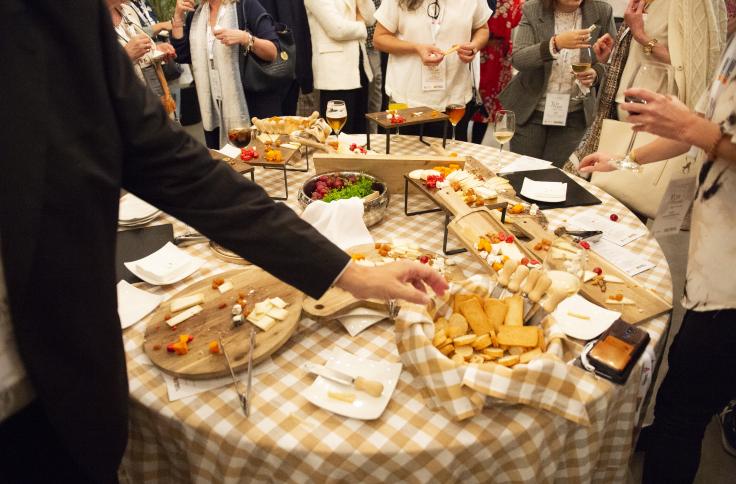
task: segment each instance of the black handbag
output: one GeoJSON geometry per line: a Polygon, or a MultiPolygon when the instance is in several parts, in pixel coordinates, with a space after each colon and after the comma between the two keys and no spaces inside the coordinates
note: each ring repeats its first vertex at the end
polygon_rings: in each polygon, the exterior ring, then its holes
{"type": "MultiPolygon", "coordinates": [[[[242,74],[245,90],[249,92],[264,93],[282,90],[293,82],[296,77],[296,48],[292,32],[285,24],[274,22],[279,39],[280,47],[275,60],[271,62],[265,61],[250,52],[246,58],[242,74]]],[[[268,13],[263,13],[257,19],[252,29],[256,31],[259,24],[265,17],[272,18],[268,13]]],[[[245,12],[244,2],[242,2],[244,18],[245,12]]]]}

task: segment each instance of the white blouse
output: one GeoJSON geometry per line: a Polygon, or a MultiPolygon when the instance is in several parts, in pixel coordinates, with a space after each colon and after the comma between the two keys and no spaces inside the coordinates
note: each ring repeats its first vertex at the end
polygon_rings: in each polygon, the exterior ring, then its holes
{"type": "MultiPolygon", "coordinates": [[[[553,62],[545,94],[541,97],[536,109],[544,112],[546,100],[546,94],[551,94],[555,93],[564,94],[573,94],[574,77],[571,73],[571,65],[579,60],[580,54],[578,49],[563,49],[558,53],[554,53],[552,41],[550,39],[550,51],[555,60],[553,62]]],[[[574,12],[560,12],[556,11],[554,14],[555,24],[555,35],[572,30],[577,30],[582,29],[582,14],[580,8],[574,12]]],[[[582,102],[570,100],[570,111],[576,110],[572,107],[574,106],[578,109],[582,106],[582,102]]]]}
{"type": "MultiPolygon", "coordinates": [[[[428,5],[433,1],[425,0],[417,9],[410,11],[400,7],[397,0],[383,0],[375,15],[376,20],[400,39],[415,43],[434,45],[444,51],[457,44],[470,42],[473,31],[484,26],[492,14],[486,0],[438,0],[439,6],[438,28],[433,36],[432,21],[428,14],[428,5]]],[[[469,64],[462,63],[456,54],[449,55],[443,61],[446,77],[446,88],[441,90],[424,90],[422,78],[423,65],[420,57],[416,54],[402,55],[389,54],[385,85],[387,94],[396,102],[406,103],[410,106],[426,106],[442,111],[450,104],[466,104],[472,98],[472,81],[469,64]]]]}

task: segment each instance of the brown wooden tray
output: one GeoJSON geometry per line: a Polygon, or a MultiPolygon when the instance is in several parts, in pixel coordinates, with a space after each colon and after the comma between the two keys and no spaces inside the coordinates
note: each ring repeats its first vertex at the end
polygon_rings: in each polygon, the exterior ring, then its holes
{"type": "Polygon", "coordinates": [[[172,330],[164,319],[170,312],[170,303],[164,303],[150,318],[144,337],[144,350],[154,364],[167,374],[192,379],[204,379],[230,375],[223,354],[210,354],[208,347],[209,343],[221,336],[230,356],[235,372],[247,368],[247,354],[251,324],[247,322],[237,328],[233,328],[231,310],[240,292],[245,293],[251,310],[254,303],[270,297],[279,297],[290,304],[286,307],[290,315],[283,321],[279,321],[266,332],[256,329],[256,345],[252,360],[257,363],[267,358],[284,345],[297,328],[301,314],[304,294],[279,280],[257,267],[248,267],[208,277],[187,287],[176,294],[171,298],[203,293],[205,297],[204,310],[178,325],[176,330],[172,330]],[[175,342],[180,334],[191,334],[195,338],[189,345],[189,353],[180,356],[166,351],[167,344],[175,342]],[[233,284],[234,288],[224,294],[211,287],[214,277],[221,277],[233,284]],[[225,308],[220,307],[224,302],[225,308]]]}
{"type": "MultiPolygon", "coordinates": [[[[265,144],[258,139],[254,137],[249,146],[250,147],[255,147],[259,155],[259,158],[248,161],[249,165],[264,167],[264,166],[271,167],[278,167],[292,164],[295,160],[295,156],[299,150],[295,149],[285,148],[282,146],[275,148],[282,152],[283,162],[270,162],[264,160],[265,144]]],[[[279,135],[278,138],[281,143],[288,143],[290,138],[286,135],[279,135]]],[[[276,135],[272,135],[271,136],[276,137],[276,135]]]]}
{"type": "Polygon", "coordinates": [[[224,162],[234,170],[241,174],[250,174],[254,172],[254,167],[246,162],[238,158],[232,158],[225,155],[216,150],[209,149],[209,151],[212,158],[216,160],[220,160],[224,162]]]}
{"type": "Polygon", "coordinates": [[[399,124],[392,124],[387,117],[388,112],[384,111],[365,114],[367,119],[386,129],[391,129],[400,128],[403,126],[408,126],[428,123],[449,121],[449,117],[444,113],[425,106],[397,110],[397,112],[407,120],[399,124]],[[421,113],[420,112],[424,114],[417,116],[413,113],[421,113]]]}

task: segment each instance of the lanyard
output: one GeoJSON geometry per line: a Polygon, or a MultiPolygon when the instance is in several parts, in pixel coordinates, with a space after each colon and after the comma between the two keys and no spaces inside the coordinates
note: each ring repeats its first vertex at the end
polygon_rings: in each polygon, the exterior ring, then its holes
{"type": "Polygon", "coordinates": [[[436,45],[438,35],[441,28],[441,24],[444,16],[444,11],[441,7],[438,0],[432,0],[427,6],[427,14],[430,20],[430,32],[432,39],[433,45],[436,45]]]}
{"type": "Polygon", "coordinates": [[[136,12],[141,21],[147,25],[145,26],[152,26],[155,22],[150,14],[151,10],[145,3],[145,1],[138,0],[134,0],[128,3],[136,12]]]}
{"type": "MultiPolygon", "coordinates": [[[[570,49],[562,49],[558,57],[554,62],[558,65],[563,72],[569,71],[569,67],[572,63],[572,59],[570,59],[570,49]]],[[[578,14],[579,10],[578,8],[573,14],[572,28],[573,30],[577,29],[578,14]]],[[[559,35],[559,26],[557,20],[555,19],[554,31],[554,35],[559,35]]],[[[558,83],[558,87],[557,92],[562,92],[562,83],[561,79],[558,83]]],[[[571,81],[571,88],[574,86],[575,78],[573,77],[571,81]]]]}
{"type": "MultiPolygon", "coordinates": [[[[216,39],[214,35],[213,27],[209,24],[209,19],[208,17],[207,28],[208,52],[208,57],[211,61],[214,60],[214,50],[216,39]]],[[[220,27],[220,22],[224,16],[224,5],[221,4],[218,11],[216,20],[215,27],[220,27]]],[[[208,15],[209,17],[209,10],[208,15]]]]}

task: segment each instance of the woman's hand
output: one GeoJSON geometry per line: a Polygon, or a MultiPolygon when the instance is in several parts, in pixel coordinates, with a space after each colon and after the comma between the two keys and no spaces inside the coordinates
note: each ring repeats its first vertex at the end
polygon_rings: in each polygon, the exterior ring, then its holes
{"type": "Polygon", "coordinates": [[[688,142],[692,141],[686,139],[686,134],[689,128],[698,121],[698,116],[676,97],[662,95],[642,88],[633,88],[625,90],[624,95],[642,99],[647,104],[633,103],[622,103],[620,107],[629,113],[627,121],[634,124],[634,131],[645,131],[663,137],[688,142]]]}
{"type": "Polygon", "coordinates": [[[126,52],[132,61],[136,61],[152,50],[152,45],[150,39],[146,34],[138,34],[130,39],[130,40],[124,47],[126,52]]]}
{"type": "Polygon", "coordinates": [[[579,82],[584,86],[588,87],[592,86],[595,82],[597,77],[597,73],[593,68],[589,68],[584,71],[580,73],[573,73],[579,82]]]}
{"type": "Polygon", "coordinates": [[[645,45],[648,41],[644,27],[644,15],[647,3],[643,0],[630,0],[624,14],[624,21],[631,31],[633,38],[638,42],[645,45]]]}
{"type": "Polygon", "coordinates": [[[581,29],[579,30],[573,30],[557,34],[555,38],[555,42],[558,49],[578,49],[588,47],[590,47],[590,31],[587,29],[581,29]]]}
{"type": "Polygon", "coordinates": [[[214,33],[215,38],[219,40],[223,45],[229,46],[241,44],[243,45],[247,44],[250,40],[250,33],[236,29],[216,29],[214,33]]]}
{"type": "Polygon", "coordinates": [[[415,47],[417,53],[420,57],[424,65],[429,66],[435,66],[439,64],[443,61],[444,57],[443,51],[436,47],[431,45],[421,44],[417,44],[415,47]]]}
{"type": "Polygon", "coordinates": [[[427,266],[416,262],[400,261],[379,266],[368,267],[350,263],[335,285],[349,292],[359,299],[377,299],[381,300],[398,299],[418,304],[427,304],[431,298],[425,293],[428,285],[436,294],[441,296],[448,289],[448,284],[440,274],[427,266]]]}
{"type": "Polygon", "coordinates": [[[186,12],[194,12],[196,8],[195,1],[193,0],[177,0],[174,12],[174,18],[177,22],[181,22],[183,23],[186,12]]]}
{"type": "Polygon", "coordinates": [[[582,159],[578,168],[581,173],[602,172],[608,172],[616,169],[610,162],[612,156],[604,152],[598,151],[587,156],[582,159]]]}
{"type": "Polygon", "coordinates": [[[603,63],[607,62],[613,49],[614,45],[614,41],[610,34],[606,33],[595,42],[592,47],[598,61],[603,63]]]}
{"type": "Polygon", "coordinates": [[[462,44],[458,47],[457,54],[459,58],[462,62],[467,64],[473,60],[478,51],[475,46],[471,41],[466,43],[462,44]]]}
{"type": "Polygon", "coordinates": [[[170,44],[165,42],[161,42],[156,44],[157,49],[165,54],[167,59],[176,59],[176,53],[175,48],[170,44]]]}

